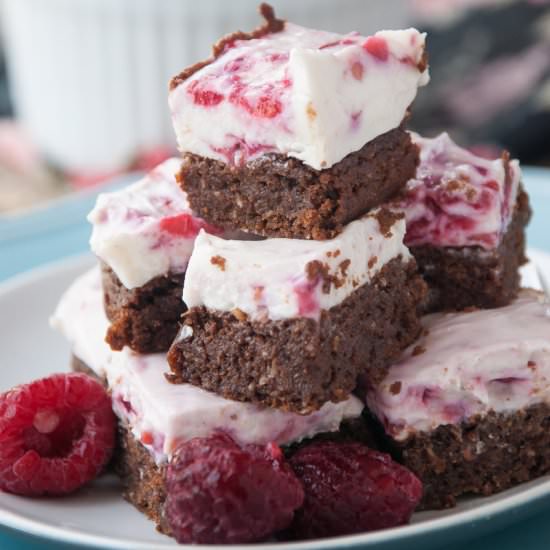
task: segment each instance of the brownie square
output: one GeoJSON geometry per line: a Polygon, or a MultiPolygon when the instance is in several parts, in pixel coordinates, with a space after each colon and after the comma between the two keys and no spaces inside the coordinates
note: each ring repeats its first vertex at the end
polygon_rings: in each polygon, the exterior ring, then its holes
{"type": "Polygon", "coordinates": [[[217,312],[201,306],[191,308],[184,317],[181,331],[169,351],[168,358],[172,373],[169,379],[175,383],[190,383],[234,400],[252,402],[305,414],[318,409],[327,401],[337,402],[346,399],[357,385],[358,377],[363,374],[370,380],[377,380],[384,376],[386,366],[421,332],[417,311],[425,296],[425,285],[418,274],[413,259],[405,263],[399,257],[388,262],[370,282],[359,287],[341,303],[321,313],[320,319],[296,318],[277,320],[250,320],[239,312],[217,312]]]}
{"type": "Polygon", "coordinates": [[[393,197],[414,176],[418,160],[418,147],[412,143],[409,133],[400,127],[379,136],[328,169],[316,170],[296,159],[276,154],[266,154],[243,165],[232,165],[188,153],[184,155],[184,161],[178,177],[181,187],[187,194],[191,207],[196,214],[211,223],[229,230],[241,230],[268,237],[280,237],[325,240],[335,237],[346,224],[393,197]]]}

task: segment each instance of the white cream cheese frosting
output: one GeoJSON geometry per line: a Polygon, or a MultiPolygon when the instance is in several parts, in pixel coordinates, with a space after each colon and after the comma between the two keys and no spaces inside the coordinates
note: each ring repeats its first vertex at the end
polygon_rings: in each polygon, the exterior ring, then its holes
{"type": "Polygon", "coordinates": [[[405,241],[408,246],[416,246],[426,244],[444,247],[478,246],[488,249],[497,247],[508,226],[513,214],[521,177],[518,160],[508,160],[506,156],[493,160],[484,159],[458,146],[445,132],[434,138],[425,138],[411,132],[413,142],[420,147],[420,161],[416,176],[407,183],[403,199],[397,204],[405,213],[407,221],[407,232],[405,241]]]}
{"type": "Polygon", "coordinates": [[[330,167],[375,138],[400,125],[419,88],[430,80],[424,62],[425,35],[414,29],[381,31],[367,37],[354,33],[343,35],[301,27],[287,22],[283,30],[253,40],[234,40],[217,59],[201,68],[170,91],[169,100],[173,124],[180,150],[231,164],[245,163],[265,153],[277,153],[299,159],[316,170],[330,167]]]}
{"type": "Polygon", "coordinates": [[[179,443],[194,437],[207,436],[219,431],[224,431],[241,444],[264,444],[272,441],[282,445],[313,436],[319,432],[337,431],[342,420],[360,416],[363,404],[354,396],[340,403],[326,403],[320,410],[308,415],[301,415],[230,400],[188,384],[170,384],[163,374],[168,371],[165,354],[137,355],[127,348],[120,352],[113,352],[105,342],[104,337],[108,323],[103,310],[101,285],[99,271],[96,267],[76,280],[63,296],[50,323],[68,339],[76,356],[100,376],[106,378],[112,393],[114,410],[124,423],[129,426],[134,436],[148,448],[158,464],[167,461],[179,443]]]}
{"type": "Polygon", "coordinates": [[[120,190],[99,195],[95,207],[87,217],[93,228],[90,244],[94,253],[112,269],[125,287],[130,289],[141,286],[157,276],[185,271],[197,235],[203,227],[212,233],[221,234],[219,230],[193,214],[184,191],[180,188],[174,176],[181,166],[181,159],[171,158],[162,163],[142,179],[120,190]]]}
{"type": "Polygon", "coordinates": [[[339,304],[361,285],[368,284],[387,262],[398,257],[408,261],[410,253],[403,243],[405,219],[394,219],[390,228],[382,227],[378,217],[380,211],[375,211],[351,223],[335,238],[323,241],[277,238],[256,241],[226,240],[201,231],[196,241],[194,251],[187,268],[182,298],[188,307],[201,306],[220,311],[241,310],[253,320],[269,319],[274,320],[302,317],[319,318],[321,312],[339,304]]]}
{"type": "Polygon", "coordinates": [[[518,298],[508,306],[496,309],[429,315],[423,319],[424,335],[405,351],[400,361],[393,365],[382,382],[368,391],[367,404],[384,425],[388,434],[397,440],[404,440],[418,432],[429,432],[441,425],[459,423],[464,420],[493,411],[500,413],[513,412],[541,402],[550,403],[550,304],[542,293],[529,289],[521,291],[518,298]]]}

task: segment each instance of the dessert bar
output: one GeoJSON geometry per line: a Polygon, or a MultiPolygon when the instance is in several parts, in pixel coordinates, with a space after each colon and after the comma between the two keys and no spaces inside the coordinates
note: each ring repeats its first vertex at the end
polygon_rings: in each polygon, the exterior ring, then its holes
{"type": "Polygon", "coordinates": [[[405,212],[407,223],[406,243],[417,261],[419,269],[429,286],[429,309],[433,311],[449,309],[459,310],[472,306],[487,308],[506,305],[516,296],[519,286],[518,268],[526,261],[524,229],[531,215],[528,199],[520,184],[521,175],[518,160],[510,160],[507,152],[495,160],[482,159],[457,145],[444,133],[435,138],[424,138],[412,133],[413,141],[420,147],[420,162],[416,177],[410,180],[398,202],[399,208],[405,212]]]}
{"type": "Polygon", "coordinates": [[[384,427],[386,435],[402,463],[415,472],[424,484],[424,508],[439,508],[453,506],[457,497],[470,493],[490,495],[550,471],[550,303],[542,293],[529,289],[520,291],[518,298],[507,306],[497,309],[431,314],[423,319],[424,335],[404,353],[403,357],[391,367],[383,381],[368,390],[367,405],[384,427]]]}
{"type": "Polygon", "coordinates": [[[402,126],[419,87],[429,81],[424,45],[425,36],[416,30],[382,31],[367,37],[354,33],[343,35],[305,28],[276,19],[271,8],[262,6],[266,24],[252,33],[238,33],[224,38],[215,46],[212,58],[188,68],[171,81],[169,101],[179,148],[184,156],[180,180],[194,211],[208,221],[228,229],[238,229],[270,237],[325,239],[335,236],[345,225],[391,197],[414,175],[419,153],[402,126]]]}
{"type": "Polygon", "coordinates": [[[425,286],[403,241],[405,222],[402,216],[386,210],[378,210],[349,224],[338,237],[323,241],[272,238],[261,241],[225,240],[202,231],[197,238],[194,251],[188,266],[183,297],[189,308],[182,320],[182,327],[168,354],[168,361],[173,372],[172,381],[190,383],[232,399],[255,402],[304,414],[319,408],[327,401],[337,402],[347,398],[356,385],[358,376],[364,373],[372,380],[383,378],[385,366],[419,335],[420,327],[417,312],[425,296],[425,286]]]}
{"type": "Polygon", "coordinates": [[[519,267],[525,262],[525,229],[531,213],[519,166],[506,152],[491,161],[458,146],[445,133],[428,139],[406,129],[417,91],[429,81],[424,34],[413,28],[346,35],[306,28],[278,19],[269,5],[259,6],[265,23],[253,32],[235,32],[215,43],[211,57],[186,69],[171,80],[168,100],[181,158],[171,158],[126,188],[100,195],[88,218],[93,227],[90,245],[100,264],[76,279],[62,297],[50,322],[71,345],[71,373],[53,374],[0,394],[0,457],[0,491],[30,497],[73,494],[111,467],[121,479],[123,496],[156,524],[158,530],[183,544],[241,544],[271,541],[311,541],[406,525],[415,510],[449,508],[466,495],[491,495],[550,472],[550,299],[535,289],[520,289],[519,267]]]}
{"type": "Polygon", "coordinates": [[[220,230],[209,225],[191,211],[185,194],[176,184],[175,175],[181,164],[180,160],[173,158],[164,162],[141,180],[118,191],[100,194],[95,207],[87,218],[94,227],[90,243],[93,251],[101,261],[105,311],[110,321],[106,339],[115,351],[126,345],[139,352],[146,353],[166,351],[177,333],[179,318],[186,309],[181,297],[186,266],[193,248],[195,238],[202,227],[215,234],[221,234],[220,230]]]}

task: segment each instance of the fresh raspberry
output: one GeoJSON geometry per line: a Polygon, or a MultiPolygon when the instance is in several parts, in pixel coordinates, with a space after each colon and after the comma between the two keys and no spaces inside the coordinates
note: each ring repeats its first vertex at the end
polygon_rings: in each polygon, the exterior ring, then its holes
{"type": "Polygon", "coordinates": [[[281,449],[274,443],[264,447],[256,446],[239,447],[228,435],[218,434],[207,438],[196,438],[184,443],[176,450],[167,471],[167,497],[165,507],[166,517],[176,539],[181,543],[244,543],[262,540],[271,534],[289,526],[295,510],[301,506],[304,496],[301,484],[285,461],[281,449]]]}
{"type": "Polygon", "coordinates": [[[97,476],[111,457],[115,440],[115,420],[110,398],[100,383],[85,374],[72,373],[55,375],[15,388],[0,396],[0,489],[12,493],[29,496],[48,495],[60,495],[70,493],[97,476]]]}
{"type": "Polygon", "coordinates": [[[407,523],[422,496],[421,482],[408,470],[395,462],[387,455],[370,449],[358,443],[348,442],[320,441],[301,448],[290,458],[290,464],[303,485],[305,493],[304,505],[297,513],[290,531],[292,536],[298,538],[310,538],[343,535],[391,527],[407,523]]]}

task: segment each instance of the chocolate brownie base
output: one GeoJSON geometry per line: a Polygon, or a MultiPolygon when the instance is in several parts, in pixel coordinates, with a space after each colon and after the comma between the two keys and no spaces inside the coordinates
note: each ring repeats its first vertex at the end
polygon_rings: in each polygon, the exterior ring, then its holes
{"type": "Polygon", "coordinates": [[[510,414],[498,414],[493,411],[481,419],[475,418],[460,425],[444,425],[429,433],[419,433],[405,442],[394,446],[397,459],[414,472],[423,481],[424,493],[422,509],[436,509],[454,507],[457,497],[468,494],[490,495],[550,472],[550,405],[538,404],[510,414]]]}
{"type": "Polygon", "coordinates": [[[112,350],[120,351],[125,345],[139,353],[149,353],[164,352],[168,350],[178,331],[180,318],[186,309],[182,296],[184,274],[172,274],[156,277],[142,286],[132,289],[127,289],[112,270],[103,262],[101,266],[105,313],[111,324],[105,337],[112,350]]]}
{"type": "Polygon", "coordinates": [[[182,188],[186,191],[191,206],[196,213],[211,223],[229,230],[242,230],[264,236],[323,240],[335,237],[346,224],[386,201],[398,192],[415,173],[418,162],[418,147],[413,144],[409,135],[403,128],[396,128],[378,137],[330,168],[317,171],[298,160],[278,154],[267,154],[240,167],[186,153],[178,179],[182,188]]]}
{"type": "Polygon", "coordinates": [[[218,312],[199,307],[191,308],[183,318],[183,326],[192,328],[192,335],[184,339],[177,338],[167,354],[172,373],[168,378],[175,383],[190,383],[234,400],[253,402],[304,414],[320,408],[327,401],[337,402],[346,399],[355,387],[360,374],[365,373],[368,379],[378,381],[383,377],[387,366],[404,348],[415,340],[421,329],[417,312],[425,296],[425,284],[417,273],[414,260],[404,263],[400,257],[389,261],[369,284],[362,285],[340,304],[322,313],[319,321],[307,318],[279,320],[251,321],[241,312],[218,312]]]}
{"type": "Polygon", "coordinates": [[[410,249],[416,259],[419,270],[429,287],[428,311],[451,310],[460,310],[472,306],[480,308],[494,308],[506,305],[517,296],[520,280],[518,268],[526,262],[525,251],[525,238],[524,229],[530,219],[531,213],[527,193],[520,191],[512,220],[499,246],[490,252],[480,247],[443,248],[426,245],[414,247],[410,249]]]}
{"type": "Polygon", "coordinates": [[[171,530],[163,515],[164,504],[166,497],[165,466],[158,466],[147,449],[132,435],[131,431],[119,423],[117,447],[113,462],[115,472],[120,478],[124,488],[123,495],[125,499],[156,523],[158,530],[167,535],[171,535],[171,530]]]}

